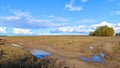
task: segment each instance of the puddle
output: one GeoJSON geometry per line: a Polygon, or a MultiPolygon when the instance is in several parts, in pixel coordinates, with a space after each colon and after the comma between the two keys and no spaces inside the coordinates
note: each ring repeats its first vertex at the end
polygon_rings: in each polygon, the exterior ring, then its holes
{"type": "Polygon", "coordinates": [[[92,59],[90,58],[88,58],[84,56],[83,56],[81,57],[80,58],[80,59],[86,62],[92,62],[92,59]]]}
{"type": "Polygon", "coordinates": [[[103,63],[103,62],[102,58],[97,55],[93,55],[93,56],[89,58],[84,56],[80,57],[80,59],[86,62],[94,62],[103,63]]]}
{"type": "Polygon", "coordinates": [[[105,56],[106,55],[102,52],[101,51],[100,55],[103,59],[105,56]]]}
{"type": "Polygon", "coordinates": [[[97,62],[102,63],[104,61],[101,59],[102,58],[97,55],[95,55],[90,58],[95,62],[97,62]]]}
{"type": "Polygon", "coordinates": [[[34,50],[31,50],[31,52],[35,57],[39,58],[43,58],[43,57],[51,55],[51,53],[43,50],[32,49],[34,50]]]}
{"type": "Polygon", "coordinates": [[[18,44],[11,44],[11,46],[13,46],[25,49],[26,50],[31,52],[31,55],[32,53],[35,57],[39,58],[43,58],[43,57],[51,55],[51,53],[44,50],[32,49],[26,48],[18,44]]]}
{"type": "MultiPolygon", "coordinates": [[[[99,55],[94,54],[93,56],[89,57],[89,58],[84,56],[80,57],[80,59],[86,62],[94,62],[103,63],[103,59],[105,56],[106,55],[102,52],[100,52],[99,55]]],[[[91,46],[89,48],[91,51],[92,53],[92,51],[94,48],[95,47],[91,46]]]]}

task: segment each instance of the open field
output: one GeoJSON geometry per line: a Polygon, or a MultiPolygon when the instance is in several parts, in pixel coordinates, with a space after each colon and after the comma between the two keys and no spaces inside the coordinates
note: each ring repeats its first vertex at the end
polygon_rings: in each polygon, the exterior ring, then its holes
{"type": "Polygon", "coordinates": [[[19,37],[15,36],[13,37],[0,37],[0,38],[5,40],[6,43],[11,44],[18,44],[25,47],[25,48],[36,49],[42,49],[48,51],[52,53],[52,56],[58,57],[61,60],[65,61],[65,62],[67,65],[67,67],[72,68],[107,68],[105,67],[114,68],[120,68],[120,63],[119,65],[120,61],[120,37],[101,37],[85,36],[27,36],[19,37]],[[81,56],[84,56],[89,57],[95,54],[99,55],[100,52],[104,52],[105,54],[104,63],[100,64],[102,63],[91,63],[85,62],[81,60],[80,59],[81,56]],[[93,51],[90,50],[89,47],[92,46],[94,47],[93,51]]]}

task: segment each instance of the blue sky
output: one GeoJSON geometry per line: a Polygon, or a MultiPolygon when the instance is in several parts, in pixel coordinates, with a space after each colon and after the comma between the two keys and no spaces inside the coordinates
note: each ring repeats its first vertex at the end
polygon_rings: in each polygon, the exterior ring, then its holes
{"type": "Polygon", "coordinates": [[[120,0],[0,0],[0,34],[9,35],[85,35],[83,34],[87,35],[90,33],[88,32],[94,31],[96,28],[97,27],[105,25],[108,25],[109,27],[113,27],[116,33],[119,32],[120,32],[120,0]]]}

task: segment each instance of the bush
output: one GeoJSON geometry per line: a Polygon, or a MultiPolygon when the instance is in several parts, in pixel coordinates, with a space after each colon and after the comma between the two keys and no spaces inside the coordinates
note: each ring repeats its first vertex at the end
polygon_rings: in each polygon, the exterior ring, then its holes
{"type": "Polygon", "coordinates": [[[90,32],[89,35],[90,36],[94,36],[95,35],[94,32],[90,32]]]}
{"type": "Polygon", "coordinates": [[[101,26],[97,28],[94,32],[90,32],[89,35],[92,36],[114,36],[114,29],[112,27],[108,27],[107,25],[105,26],[101,26]]]}
{"type": "Polygon", "coordinates": [[[115,37],[116,36],[120,36],[120,33],[116,33],[115,37]]]}

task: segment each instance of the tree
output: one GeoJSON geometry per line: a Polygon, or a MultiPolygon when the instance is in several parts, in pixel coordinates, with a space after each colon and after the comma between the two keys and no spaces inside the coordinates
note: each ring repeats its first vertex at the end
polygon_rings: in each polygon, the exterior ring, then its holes
{"type": "Polygon", "coordinates": [[[94,36],[95,35],[94,32],[90,32],[89,35],[90,36],[94,36]]]}
{"type": "Polygon", "coordinates": [[[114,29],[112,27],[108,27],[107,25],[105,26],[101,26],[96,29],[92,34],[91,31],[89,35],[96,36],[114,36],[114,29]]]}
{"type": "Polygon", "coordinates": [[[115,36],[120,36],[120,32],[118,34],[117,32],[115,36]]]}

